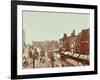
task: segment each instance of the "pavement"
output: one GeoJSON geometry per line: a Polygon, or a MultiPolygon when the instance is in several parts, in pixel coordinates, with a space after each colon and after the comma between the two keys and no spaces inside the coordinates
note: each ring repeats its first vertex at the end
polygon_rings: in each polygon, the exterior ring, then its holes
{"type": "MultiPolygon", "coordinates": [[[[35,68],[44,68],[53,67],[51,66],[56,67],[63,67],[74,66],[66,61],[62,61],[61,62],[60,57],[57,53],[56,55],[55,53],[54,58],[55,59],[54,62],[50,60],[46,55],[44,58],[44,62],[41,62],[40,60],[40,56],[39,58],[35,60],[35,68]]],[[[25,67],[23,68],[33,68],[33,61],[30,57],[30,59],[28,59],[28,65],[25,67]]]]}

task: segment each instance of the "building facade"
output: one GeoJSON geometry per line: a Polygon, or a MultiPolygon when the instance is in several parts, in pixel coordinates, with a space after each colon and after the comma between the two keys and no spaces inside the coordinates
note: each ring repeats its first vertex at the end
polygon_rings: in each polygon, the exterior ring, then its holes
{"type": "Polygon", "coordinates": [[[89,43],[89,29],[82,29],[82,31],[77,35],[75,35],[75,31],[74,29],[70,36],[67,36],[67,34],[64,34],[63,38],[59,39],[60,48],[61,47],[63,48],[61,49],[74,53],[87,54],[89,54],[89,46],[90,48],[89,43]]]}

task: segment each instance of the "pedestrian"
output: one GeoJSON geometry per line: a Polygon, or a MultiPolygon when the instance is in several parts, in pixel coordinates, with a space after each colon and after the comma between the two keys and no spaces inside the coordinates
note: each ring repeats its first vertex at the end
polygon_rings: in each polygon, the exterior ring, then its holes
{"type": "Polygon", "coordinates": [[[54,61],[55,63],[54,54],[52,51],[51,56],[51,66],[54,67],[54,61]]]}
{"type": "Polygon", "coordinates": [[[25,68],[28,64],[26,60],[26,57],[24,55],[23,60],[23,65],[25,68]]]}
{"type": "Polygon", "coordinates": [[[43,49],[40,51],[40,62],[44,63],[45,62],[44,57],[45,57],[45,53],[43,49]]]}
{"type": "Polygon", "coordinates": [[[37,59],[38,60],[39,55],[39,51],[38,53],[37,48],[34,48],[34,55],[35,61],[37,59]]]}
{"type": "Polygon", "coordinates": [[[32,45],[29,49],[29,57],[32,59],[33,63],[33,68],[35,68],[35,56],[34,51],[32,45]]]}

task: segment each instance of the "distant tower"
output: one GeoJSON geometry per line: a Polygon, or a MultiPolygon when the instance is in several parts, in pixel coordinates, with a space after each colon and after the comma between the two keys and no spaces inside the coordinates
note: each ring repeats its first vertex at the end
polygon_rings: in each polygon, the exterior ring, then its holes
{"type": "Polygon", "coordinates": [[[75,35],[75,30],[73,30],[73,34],[75,35]]]}
{"type": "Polygon", "coordinates": [[[25,32],[23,28],[22,33],[22,43],[24,47],[25,44],[25,32]]]}
{"type": "Polygon", "coordinates": [[[63,38],[67,38],[67,34],[65,33],[64,32],[63,38]]]}
{"type": "Polygon", "coordinates": [[[73,32],[71,34],[72,37],[75,37],[75,30],[73,30],[73,32]]]}
{"type": "Polygon", "coordinates": [[[75,46],[76,42],[75,44],[76,37],[75,34],[75,30],[73,30],[72,34],[71,32],[70,44],[70,50],[73,54],[75,51],[75,46]]]}

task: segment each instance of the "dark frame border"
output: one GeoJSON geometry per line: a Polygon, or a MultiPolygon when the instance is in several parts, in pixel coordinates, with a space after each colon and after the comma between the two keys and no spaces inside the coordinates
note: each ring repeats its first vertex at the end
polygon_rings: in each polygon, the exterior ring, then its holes
{"type": "Polygon", "coordinates": [[[97,5],[89,5],[73,4],[57,3],[42,2],[26,1],[11,1],[11,79],[20,79],[31,78],[35,78],[50,77],[56,77],[65,76],[69,76],[84,75],[97,74],[98,72],[96,71],[98,71],[97,67],[98,69],[97,65],[98,67],[97,62],[98,64],[97,59],[97,5]],[[17,5],[27,5],[42,6],[57,7],[61,7],[65,8],[63,7],[67,8],[65,7],[72,8],[76,8],[89,9],[93,9],[94,11],[94,71],[89,71],[73,72],[69,72],[55,73],[39,74],[22,75],[17,75],[17,5]]]}

